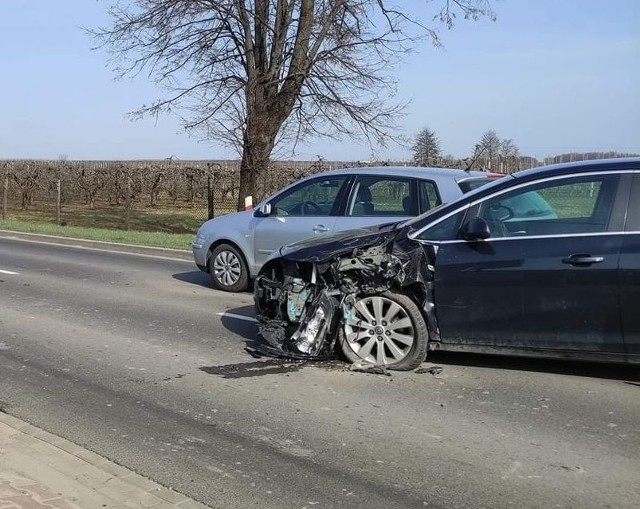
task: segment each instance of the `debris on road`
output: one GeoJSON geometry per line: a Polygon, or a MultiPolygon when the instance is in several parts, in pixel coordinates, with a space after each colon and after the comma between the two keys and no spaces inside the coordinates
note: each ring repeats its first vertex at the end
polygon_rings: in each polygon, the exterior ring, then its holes
{"type": "Polygon", "coordinates": [[[439,374],[442,373],[443,369],[441,366],[430,366],[432,367],[420,368],[416,369],[414,372],[417,374],[429,374],[434,375],[434,376],[439,374]]]}
{"type": "Polygon", "coordinates": [[[391,375],[385,366],[372,364],[365,361],[359,361],[354,363],[350,367],[350,371],[388,376],[392,376],[391,375]]]}

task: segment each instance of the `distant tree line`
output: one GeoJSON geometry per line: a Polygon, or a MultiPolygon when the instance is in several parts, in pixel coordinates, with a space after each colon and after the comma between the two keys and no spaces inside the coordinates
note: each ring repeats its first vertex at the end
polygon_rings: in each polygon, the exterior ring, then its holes
{"type": "Polygon", "coordinates": [[[544,158],[543,163],[545,165],[590,160],[614,158],[635,157],[640,157],[640,154],[612,151],[607,151],[605,152],[590,152],[580,153],[574,152],[551,156],[544,158]]]}
{"type": "MultiPolygon", "coordinates": [[[[239,160],[215,161],[189,161],[171,158],[164,160],[130,161],[8,160],[0,160],[0,186],[7,189],[7,202],[21,210],[34,210],[43,202],[53,203],[57,198],[62,204],[76,204],[92,209],[98,207],[119,207],[129,202],[145,208],[198,208],[207,203],[208,195],[214,199],[216,208],[222,208],[227,212],[233,210],[239,194],[240,164],[239,160]]],[[[321,159],[317,161],[272,162],[267,173],[257,189],[254,201],[301,177],[327,169],[348,166],[362,166],[361,162],[328,162],[321,159]]]]}
{"type": "Polygon", "coordinates": [[[485,132],[471,150],[470,156],[462,158],[442,154],[440,141],[434,130],[425,127],[413,138],[411,147],[412,155],[412,163],[418,166],[444,167],[478,169],[500,173],[508,173],[543,165],[596,159],[630,157],[639,157],[639,154],[617,152],[613,151],[577,153],[568,153],[547,157],[542,161],[530,156],[521,155],[518,147],[512,139],[500,138],[494,129],[485,132]]]}
{"type": "MultiPolygon", "coordinates": [[[[210,195],[215,197],[216,206],[233,209],[239,195],[240,161],[187,161],[168,159],[152,161],[84,161],[0,160],[0,179],[8,192],[7,199],[22,210],[32,209],[38,201],[52,201],[58,192],[61,203],[75,203],[90,208],[100,206],[119,206],[129,201],[148,208],[165,207],[179,208],[199,206],[210,195]]],[[[260,182],[254,202],[297,179],[323,170],[347,167],[409,165],[483,170],[504,173],[550,164],[595,159],[640,156],[636,154],[615,152],[568,153],[546,158],[542,162],[532,157],[521,155],[512,139],[500,139],[494,131],[487,131],[475,146],[469,157],[459,158],[442,154],[438,138],[433,130],[425,129],[417,136],[413,148],[413,158],[409,161],[329,161],[321,158],[316,161],[290,161],[272,162],[266,175],[260,182]]]]}

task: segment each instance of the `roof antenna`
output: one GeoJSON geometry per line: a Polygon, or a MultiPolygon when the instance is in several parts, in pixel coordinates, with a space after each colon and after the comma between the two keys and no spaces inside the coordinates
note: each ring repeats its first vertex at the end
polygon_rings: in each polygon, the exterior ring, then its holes
{"type": "MultiPolygon", "coordinates": [[[[468,172],[472,169],[471,168],[479,158],[485,151],[487,147],[482,147],[481,151],[480,148],[480,144],[475,144],[474,156],[471,160],[471,161],[467,166],[464,171],[468,172]]],[[[470,158],[464,158],[465,161],[469,159],[470,158]]]]}

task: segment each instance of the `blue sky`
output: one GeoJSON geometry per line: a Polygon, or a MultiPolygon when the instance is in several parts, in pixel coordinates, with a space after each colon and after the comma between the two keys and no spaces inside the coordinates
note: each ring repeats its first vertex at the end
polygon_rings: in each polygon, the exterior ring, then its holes
{"type": "MultiPolygon", "coordinates": [[[[640,153],[640,0],[493,0],[497,21],[471,22],[460,20],[453,30],[441,29],[444,50],[425,43],[393,71],[399,78],[398,98],[412,101],[402,126],[408,138],[428,126],[438,134],[444,152],[461,157],[468,155],[484,131],[494,129],[501,137],[513,139],[522,153],[540,158],[562,152],[615,150],[640,153]]],[[[92,42],[80,27],[96,27],[107,23],[105,0],[66,0],[59,2],[38,0],[0,1],[0,61],[3,67],[0,82],[0,158],[83,159],[153,159],[175,156],[181,159],[237,158],[236,152],[217,143],[197,141],[182,131],[177,121],[170,116],[131,122],[125,114],[161,95],[144,77],[116,82],[102,50],[91,51],[92,42]]],[[[310,159],[318,155],[330,160],[369,160],[372,150],[365,144],[320,140],[297,148],[297,159],[310,159]]],[[[405,6],[428,22],[442,0],[394,0],[397,5],[405,6]]],[[[409,159],[409,149],[394,145],[376,150],[378,159],[409,159]]]]}

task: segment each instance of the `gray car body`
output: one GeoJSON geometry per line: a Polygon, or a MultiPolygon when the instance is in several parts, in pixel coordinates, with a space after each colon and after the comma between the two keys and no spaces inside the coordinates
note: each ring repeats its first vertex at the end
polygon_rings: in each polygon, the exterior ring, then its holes
{"type": "Polygon", "coordinates": [[[205,222],[199,229],[192,245],[195,264],[203,271],[208,271],[209,256],[215,247],[223,243],[232,245],[238,248],[244,257],[251,277],[255,276],[271,254],[281,246],[312,237],[351,229],[404,220],[412,216],[373,216],[363,217],[335,216],[263,216],[255,213],[265,205],[293,187],[311,180],[342,175],[350,176],[379,176],[402,177],[430,181],[437,186],[440,199],[443,203],[452,201],[463,195],[459,182],[469,179],[487,177],[487,172],[455,169],[414,167],[369,167],[332,170],[318,173],[294,182],[284,187],[258,204],[254,210],[234,213],[214,218],[205,222]],[[256,245],[256,232],[266,228],[271,228],[261,237],[267,237],[270,245],[266,246],[256,245]],[[317,226],[327,228],[319,234],[317,226]],[[278,235],[269,235],[276,230],[278,235]]]}

